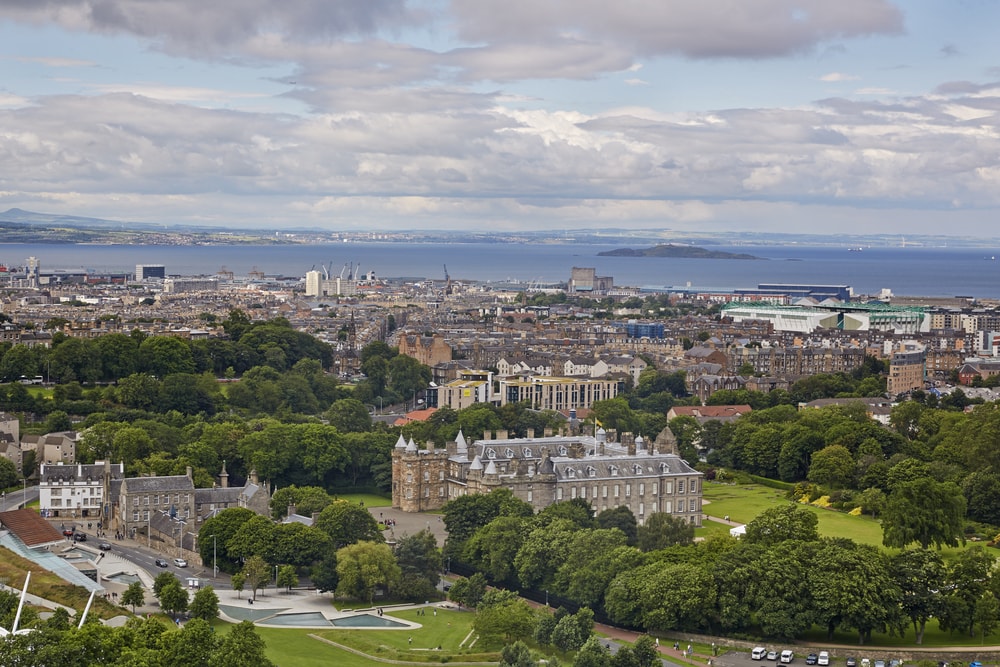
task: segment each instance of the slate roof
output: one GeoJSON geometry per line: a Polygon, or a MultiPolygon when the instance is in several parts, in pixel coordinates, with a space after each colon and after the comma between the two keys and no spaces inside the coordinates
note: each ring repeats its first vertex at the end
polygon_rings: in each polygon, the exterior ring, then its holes
{"type": "Polygon", "coordinates": [[[176,475],[172,476],[144,477],[128,478],[124,482],[126,483],[128,493],[152,493],[168,491],[172,492],[177,491],[194,491],[194,485],[192,479],[184,475],[176,475]]]}

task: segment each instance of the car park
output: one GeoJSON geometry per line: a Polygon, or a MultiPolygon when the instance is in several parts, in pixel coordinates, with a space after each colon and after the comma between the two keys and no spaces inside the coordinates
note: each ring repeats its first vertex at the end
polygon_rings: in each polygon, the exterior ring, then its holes
{"type": "Polygon", "coordinates": [[[752,649],[751,654],[751,660],[762,660],[766,656],[767,652],[766,648],[758,646],[752,649]]]}
{"type": "Polygon", "coordinates": [[[778,652],[775,650],[771,650],[767,652],[766,659],[770,661],[777,661],[778,659],[778,652]]]}
{"type": "Polygon", "coordinates": [[[818,657],[816,653],[811,653],[806,656],[805,663],[808,665],[816,665],[818,661],[818,657]]]}
{"type": "Polygon", "coordinates": [[[110,551],[112,547],[111,543],[106,542],[103,542],[99,543],[98,548],[103,551],[110,551]]]}
{"type": "Polygon", "coordinates": [[[780,662],[784,664],[789,664],[793,662],[794,656],[794,652],[786,649],[781,652],[780,657],[780,662]]]}
{"type": "Polygon", "coordinates": [[[157,558],[154,562],[157,567],[166,568],[168,567],[168,563],[165,559],[161,559],[157,558]]]}
{"type": "Polygon", "coordinates": [[[179,567],[180,568],[186,568],[188,564],[186,560],[181,558],[175,558],[173,561],[175,566],[179,567]]]}
{"type": "Polygon", "coordinates": [[[822,667],[827,667],[830,663],[830,657],[828,651],[821,651],[818,655],[818,665],[822,667]]]}

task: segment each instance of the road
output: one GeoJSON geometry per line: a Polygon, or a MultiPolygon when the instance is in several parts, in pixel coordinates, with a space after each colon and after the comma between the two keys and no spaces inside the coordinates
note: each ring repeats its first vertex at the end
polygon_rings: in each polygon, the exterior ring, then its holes
{"type": "Polygon", "coordinates": [[[0,497],[0,511],[5,511],[18,509],[39,499],[39,491],[38,486],[28,486],[16,491],[8,492],[4,492],[0,497]]]}

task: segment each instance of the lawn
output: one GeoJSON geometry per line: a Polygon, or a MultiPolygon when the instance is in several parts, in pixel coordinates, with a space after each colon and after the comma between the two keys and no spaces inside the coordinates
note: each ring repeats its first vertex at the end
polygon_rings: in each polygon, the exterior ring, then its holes
{"type": "Polygon", "coordinates": [[[337,494],[336,498],[350,501],[355,504],[363,502],[365,507],[387,507],[391,506],[392,502],[391,498],[372,494],[357,493],[359,494],[337,494]]]}
{"type": "MultiPolygon", "coordinates": [[[[759,485],[731,485],[707,482],[703,486],[704,510],[708,515],[721,518],[728,515],[732,521],[747,523],[767,509],[791,502],[785,498],[783,491],[759,485]]],[[[806,504],[800,506],[814,512],[818,518],[818,530],[822,537],[845,537],[861,543],[882,547],[882,526],[869,516],[853,516],[847,513],[806,504]]],[[[966,547],[943,548],[940,553],[947,560],[975,543],[967,543],[966,547]]]]}

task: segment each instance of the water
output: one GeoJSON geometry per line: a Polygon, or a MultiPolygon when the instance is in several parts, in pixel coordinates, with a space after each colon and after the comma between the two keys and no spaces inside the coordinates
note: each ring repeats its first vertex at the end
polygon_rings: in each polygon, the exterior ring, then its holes
{"type": "Polygon", "coordinates": [[[223,267],[245,277],[254,267],[268,275],[303,277],[308,270],[326,265],[337,276],[348,263],[364,272],[373,271],[379,276],[443,280],[445,264],[453,280],[503,281],[512,280],[524,283],[566,283],[574,266],[595,268],[600,276],[613,276],[615,285],[642,287],[690,286],[721,291],[772,283],[847,284],[860,294],[875,294],[884,287],[902,295],[1000,297],[1000,258],[1000,249],[901,247],[871,248],[853,252],[844,247],[778,246],[712,246],[711,249],[753,254],[767,261],[702,259],[598,257],[599,252],[621,246],[570,244],[480,244],[341,243],[322,245],[262,246],[123,246],[23,244],[0,244],[0,263],[22,267],[29,255],[39,258],[43,271],[92,269],[96,272],[133,272],[136,264],[163,264],[170,275],[213,275],[223,267]]]}
{"type": "Polygon", "coordinates": [[[375,616],[368,614],[359,614],[361,615],[349,616],[333,619],[330,623],[337,627],[365,627],[390,628],[409,627],[408,624],[393,620],[388,618],[375,616]]]}

